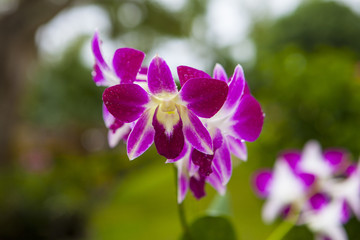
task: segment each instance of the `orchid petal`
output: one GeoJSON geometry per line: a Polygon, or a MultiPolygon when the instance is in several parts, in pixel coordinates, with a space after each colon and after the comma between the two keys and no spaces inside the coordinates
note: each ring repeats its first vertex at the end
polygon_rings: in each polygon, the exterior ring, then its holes
{"type": "Polygon", "coordinates": [[[185,158],[189,158],[190,152],[190,145],[189,147],[187,143],[184,143],[183,149],[182,150],[180,154],[175,158],[171,159],[167,159],[166,162],[167,163],[174,163],[178,161],[183,160],[185,158]]]}
{"type": "Polygon", "coordinates": [[[96,63],[100,66],[104,68],[108,68],[108,67],[102,55],[100,47],[100,41],[98,32],[95,32],[94,36],[92,40],[92,50],[95,57],[95,59],[96,63]]]}
{"type": "Polygon", "coordinates": [[[242,99],[237,108],[232,118],[233,124],[230,130],[234,137],[246,140],[251,142],[256,140],[259,136],[261,132],[264,120],[264,116],[260,105],[254,97],[250,95],[245,95],[242,99]]]}
{"type": "Polygon", "coordinates": [[[275,199],[268,199],[265,203],[262,212],[262,217],[264,221],[264,222],[268,223],[273,222],[278,214],[283,210],[285,206],[283,202],[278,201],[275,199]]]}
{"type": "Polygon", "coordinates": [[[94,82],[95,82],[97,86],[109,86],[108,82],[105,78],[104,73],[105,71],[109,71],[109,68],[102,55],[100,47],[100,41],[98,32],[95,32],[94,36],[92,40],[92,50],[95,57],[95,62],[94,69],[92,73],[94,82]]]}
{"type": "Polygon", "coordinates": [[[145,56],[146,55],[142,52],[138,50],[130,48],[121,48],[116,50],[113,59],[113,64],[114,70],[117,75],[120,79],[120,83],[131,83],[135,80],[138,73],[141,67],[141,65],[145,56]]]}
{"type": "Polygon", "coordinates": [[[209,118],[216,114],[220,109],[224,103],[226,99],[228,91],[228,87],[226,83],[222,81],[213,79],[201,78],[196,79],[191,79],[186,82],[181,89],[179,94],[181,98],[186,104],[187,108],[193,112],[200,117],[209,118]]]}
{"type": "Polygon", "coordinates": [[[213,173],[209,175],[206,179],[206,183],[207,181],[220,195],[224,195],[226,192],[226,187],[223,183],[220,176],[219,175],[216,171],[213,171],[213,173]]]}
{"type": "Polygon", "coordinates": [[[200,120],[196,115],[186,109],[186,108],[182,107],[181,110],[181,117],[183,124],[183,129],[184,135],[188,142],[196,149],[206,154],[213,154],[212,145],[212,140],[209,133],[200,120]]]}
{"type": "Polygon", "coordinates": [[[136,123],[128,138],[127,147],[127,151],[129,159],[132,160],[144,153],[152,144],[154,140],[155,131],[152,125],[152,122],[155,109],[149,109],[144,112],[136,123]]]}
{"type": "Polygon", "coordinates": [[[214,149],[216,148],[215,146],[215,142],[216,138],[220,138],[222,139],[222,143],[220,147],[215,150],[215,154],[213,158],[213,167],[215,168],[219,175],[223,185],[226,185],[230,179],[232,172],[232,164],[231,157],[227,141],[223,138],[220,132],[221,131],[218,131],[214,138],[214,149]]]}
{"type": "Polygon", "coordinates": [[[330,200],[328,196],[322,193],[316,193],[315,195],[311,196],[308,202],[312,210],[317,211],[319,211],[324,207],[328,205],[330,200]]]}
{"type": "Polygon", "coordinates": [[[131,127],[129,123],[124,123],[123,125],[114,131],[110,129],[108,132],[108,142],[110,147],[113,148],[118,144],[120,140],[125,139],[126,137],[130,132],[131,131],[131,127]]]}
{"type": "Polygon", "coordinates": [[[347,157],[347,152],[343,150],[337,149],[329,149],[324,152],[324,160],[330,165],[333,170],[333,171],[337,171],[341,169],[342,165],[346,159],[347,157]]]}
{"type": "Polygon", "coordinates": [[[247,159],[247,150],[245,142],[243,140],[237,139],[229,135],[225,137],[227,139],[230,151],[230,152],[240,159],[246,161],[247,159]]]}
{"type": "Polygon", "coordinates": [[[187,177],[185,172],[183,172],[181,167],[179,167],[178,170],[178,187],[177,200],[179,204],[183,201],[188,191],[189,187],[189,178],[187,177]]]}
{"type": "Polygon", "coordinates": [[[225,111],[230,112],[236,107],[240,100],[243,95],[245,87],[246,84],[243,70],[241,66],[237,65],[234,71],[234,73],[229,84],[229,92],[226,100],[224,104],[223,108],[225,111]]]}
{"type": "Polygon", "coordinates": [[[103,103],[102,109],[103,117],[104,122],[106,127],[109,128],[114,122],[116,120],[114,116],[112,115],[111,114],[106,107],[107,106],[103,103]]]}
{"type": "Polygon", "coordinates": [[[257,194],[261,197],[266,197],[269,195],[270,191],[270,187],[271,181],[273,177],[273,174],[271,170],[261,170],[254,175],[253,181],[254,189],[255,189],[257,194]]]}
{"type": "Polygon", "coordinates": [[[159,154],[169,159],[173,159],[179,156],[182,151],[184,147],[184,135],[182,129],[182,122],[179,115],[178,111],[170,112],[163,112],[157,107],[154,115],[152,124],[155,130],[155,145],[159,154]]]}
{"type": "Polygon", "coordinates": [[[108,88],[104,90],[103,96],[103,100],[106,107],[113,116],[118,119],[125,122],[130,122],[134,121],[139,118],[146,108],[146,104],[150,101],[150,98],[145,90],[142,89],[139,85],[133,84],[120,84],[108,88]]]}
{"type": "Polygon", "coordinates": [[[195,165],[199,166],[199,174],[201,177],[205,177],[209,176],[212,172],[212,168],[211,166],[214,155],[209,154],[205,154],[195,149],[193,149],[191,153],[191,160],[195,165]]]}
{"type": "Polygon", "coordinates": [[[291,150],[293,151],[287,151],[281,154],[280,157],[282,159],[288,163],[288,164],[294,171],[297,170],[299,162],[300,162],[301,158],[301,154],[300,152],[296,150],[291,150]]]}
{"type": "Polygon", "coordinates": [[[170,69],[165,61],[161,58],[157,56],[155,57],[154,57],[149,66],[148,71],[148,86],[151,93],[155,95],[168,94],[176,94],[177,92],[177,88],[172,76],[170,69]]]}
{"type": "Polygon", "coordinates": [[[213,73],[213,78],[219,80],[223,81],[227,83],[228,83],[228,79],[229,80],[225,71],[222,65],[217,63],[214,68],[213,73]]]}
{"type": "Polygon", "coordinates": [[[302,171],[316,175],[321,178],[323,178],[331,175],[332,171],[332,170],[329,165],[324,160],[320,144],[318,142],[314,141],[310,141],[308,142],[307,142],[303,150],[301,160],[299,164],[302,171]]]}
{"type": "Polygon", "coordinates": [[[205,190],[205,179],[200,177],[201,178],[191,177],[190,180],[189,187],[190,185],[190,190],[191,190],[193,194],[196,199],[199,199],[205,196],[206,195],[205,190]]]}
{"type": "Polygon", "coordinates": [[[191,67],[185,66],[178,66],[177,68],[177,72],[179,77],[180,85],[183,86],[189,79],[198,78],[210,78],[212,77],[208,74],[202,71],[191,67]]]}

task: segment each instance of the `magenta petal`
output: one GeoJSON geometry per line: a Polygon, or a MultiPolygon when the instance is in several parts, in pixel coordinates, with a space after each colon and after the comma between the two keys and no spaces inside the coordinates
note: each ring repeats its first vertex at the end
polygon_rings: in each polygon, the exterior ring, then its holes
{"type": "Polygon", "coordinates": [[[205,196],[206,195],[205,190],[205,179],[201,177],[198,179],[194,177],[191,177],[190,180],[190,184],[189,182],[190,189],[195,197],[195,198],[199,199],[205,196]]]}
{"type": "Polygon", "coordinates": [[[322,209],[324,207],[328,205],[330,201],[328,196],[325,194],[321,193],[317,193],[311,197],[308,201],[308,202],[313,210],[318,211],[322,209]]]}
{"type": "Polygon", "coordinates": [[[226,73],[224,69],[221,64],[216,64],[214,68],[213,74],[213,78],[219,80],[226,82],[228,82],[228,78],[226,73]]]}
{"type": "Polygon", "coordinates": [[[237,139],[229,135],[225,137],[228,142],[230,152],[240,159],[246,161],[247,159],[247,150],[245,142],[243,140],[237,139]]]}
{"type": "Polygon", "coordinates": [[[180,95],[182,100],[187,103],[187,107],[199,117],[209,118],[216,114],[220,109],[223,105],[228,93],[228,87],[226,83],[222,81],[213,79],[201,78],[196,79],[191,79],[186,82],[180,91],[180,95]]]}
{"type": "Polygon", "coordinates": [[[178,173],[178,192],[177,197],[178,203],[181,203],[184,199],[187,193],[189,186],[189,180],[185,173],[180,170],[182,168],[179,168],[178,173]]]}
{"type": "Polygon", "coordinates": [[[113,116],[118,119],[125,122],[130,122],[134,121],[139,118],[146,108],[145,106],[150,100],[149,94],[138,85],[134,84],[120,84],[108,88],[104,90],[103,96],[103,100],[106,107],[113,116]]]}
{"type": "Polygon", "coordinates": [[[324,155],[325,161],[329,163],[329,164],[332,168],[335,171],[340,170],[338,169],[342,167],[342,162],[343,164],[347,157],[347,155],[346,151],[342,150],[333,149],[329,150],[324,151],[324,155]]]}
{"type": "Polygon", "coordinates": [[[121,48],[116,50],[113,59],[113,65],[115,72],[120,79],[120,83],[131,83],[135,80],[138,73],[141,67],[141,65],[145,56],[146,55],[142,52],[138,50],[130,48],[121,48]]]}
{"type": "Polygon", "coordinates": [[[244,93],[245,86],[246,84],[244,75],[242,67],[238,64],[235,69],[229,85],[229,92],[226,100],[224,104],[224,108],[226,111],[230,111],[234,109],[236,107],[244,93]]]}
{"type": "Polygon", "coordinates": [[[184,146],[180,154],[175,158],[171,159],[167,159],[166,162],[167,163],[174,163],[180,160],[181,160],[186,157],[187,154],[190,154],[190,146],[189,148],[188,144],[184,143],[184,146]]]}
{"type": "Polygon", "coordinates": [[[198,78],[211,78],[211,76],[204,72],[200,70],[186,66],[179,66],[177,67],[177,71],[179,78],[179,80],[182,87],[189,79],[198,78]]]}
{"type": "Polygon", "coordinates": [[[205,177],[209,176],[212,172],[212,168],[211,166],[214,155],[210,154],[205,154],[195,149],[193,149],[191,153],[191,160],[195,165],[199,166],[199,171],[198,169],[199,174],[201,177],[205,177]]]}
{"type": "Polygon", "coordinates": [[[226,186],[224,185],[223,184],[221,179],[219,175],[216,171],[213,171],[213,173],[209,175],[206,179],[206,183],[207,181],[220,195],[224,195],[226,191],[226,186]]]}
{"type": "MultiPolygon", "coordinates": [[[[156,148],[159,154],[169,159],[173,159],[178,157],[182,151],[184,147],[184,135],[182,129],[182,122],[180,116],[176,116],[179,119],[177,123],[173,125],[171,130],[169,132],[166,128],[158,119],[160,112],[158,112],[159,106],[157,108],[154,115],[152,124],[155,130],[155,140],[154,138],[156,148]]],[[[177,112],[171,114],[178,114],[177,112]]],[[[163,114],[168,114],[167,112],[163,114]]]]}
{"type": "Polygon", "coordinates": [[[301,180],[303,183],[306,190],[308,190],[314,183],[316,178],[315,175],[307,173],[298,173],[297,175],[301,180]]]}
{"type": "Polygon", "coordinates": [[[264,120],[264,116],[260,105],[254,97],[250,95],[247,95],[242,98],[232,118],[234,124],[231,132],[236,136],[234,137],[240,138],[247,141],[255,141],[259,136],[261,132],[264,120]]]}
{"type": "Polygon", "coordinates": [[[286,161],[293,171],[297,170],[298,166],[299,161],[300,163],[301,156],[301,152],[296,150],[291,150],[293,151],[287,151],[281,154],[280,157],[282,159],[285,161],[286,161]]]}
{"type": "Polygon", "coordinates": [[[136,123],[128,138],[127,147],[127,151],[129,159],[132,160],[144,153],[152,144],[154,140],[155,131],[152,125],[152,121],[154,113],[154,110],[149,109],[143,113],[139,119],[136,123]]]}
{"type": "Polygon", "coordinates": [[[219,174],[223,185],[226,185],[230,179],[232,172],[232,163],[227,141],[223,141],[221,147],[216,150],[215,153],[213,160],[213,165],[216,170],[219,174]]]}
{"type": "Polygon", "coordinates": [[[176,94],[177,92],[177,88],[172,76],[170,69],[166,63],[163,59],[157,56],[155,57],[154,57],[149,66],[148,71],[148,85],[149,89],[152,94],[156,95],[164,93],[169,93],[176,94]]]}
{"type": "Polygon", "coordinates": [[[270,187],[271,181],[273,177],[273,174],[271,170],[264,170],[257,172],[254,176],[254,188],[257,194],[262,197],[266,197],[269,195],[270,191],[270,187]]]}
{"type": "Polygon", "coordinates": [[[209,154],[213,154],[213,150],[212,140],[209,133],[200,120],[196,115],[185,109],[184,108],[181,112],[181,117],[183,124],[183,129],[184,135],[185,137],[192,147],[204,153],[209,154]]]}
{"type": "Polygon", "coordinates": [[[95,57],[95,61],[102,67],[108,68],[108,67],[102,55],[100,48],[100,43],[98,31],[97,33],[96,31],[92,40],[92,50],[95,57]]]}

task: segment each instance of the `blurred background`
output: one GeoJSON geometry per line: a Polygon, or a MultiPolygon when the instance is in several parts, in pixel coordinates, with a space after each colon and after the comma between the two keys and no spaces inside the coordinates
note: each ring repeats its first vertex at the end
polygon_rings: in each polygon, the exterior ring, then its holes
{"type": "MultiPolygon", "coordinates": [[[[107,0],[0,0],[0,239],[99,239],[103,240],[124,239],[180,239],[181,229],[177,214],[175,180],[172,166],[164,164],[165,159],[159,156],[153,147],[136,161],[129,162],[123,142],[113,150],[108,147],[106,135],[107,131],[102,119],[101,98],[103,88],[96,87],[92,80],[91,71],[94,62],[89,43],[96,28],[101,35],[104,56],[110,60],[115,49],[126,46],[139,49],[147,53],[146,64],[156,53],[165,58],[176,76],[176,65],[188,65],[211,73],[216,62],[222,64],[230,76],[238,62],[242,65],[252,93],[260,102],[266,115],[263,131],[257,142],[248,143],[248,162],[238,161],[228,188],[227,199],[230,203],[230,218],[235,228],[238,239],[249,240],[265,239],[279,223],[265,225],[261,219],[262,200],[257,198],[251,188],[251,176],[257,169],[272,166],[278,153],[285,148],[300,149],[309,138],[319,140],[323,147],[343,147],[350,151],[354,161],[360,157],[360,4],[358,0],[329,1],[273,0],[135,0],[131,1],[107,0]]],[[[189,193],[185,201],[186,214],[189,222],[204,214],[216,195],[214,190],[207,186],[207,197],[197,202],[189,193]]],[[[295,227],[284,239],[312,239],[312,234],[304,227],[295,227]]],[[[353,218],[346,226],[350,239],[360,239],[359,222],[353,218]]]]}

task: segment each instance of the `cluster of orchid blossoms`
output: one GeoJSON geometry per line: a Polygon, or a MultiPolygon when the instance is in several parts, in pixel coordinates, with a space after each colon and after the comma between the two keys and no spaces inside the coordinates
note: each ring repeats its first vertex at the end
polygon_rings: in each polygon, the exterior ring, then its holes
{"type": "Polygon", "coordinates": [[[318,142],[314,141],[309,141],[305,146],[302,152],[298,151],[288,151],[283,153],[278,157],[273,170],[263,170],[258,172],[254,178],[254,187],[259,195],[267,199],[263,209],[263,218],[265,222],[271,222],[279,215],[296,221],[299,225],[306,224],[310,230],[316,233],[316,239],[329,240],[346,240],[347,236],[343,226],[348,220],[353,212],[359,220],[360,218],[360,165],[352,163],[349,159],[349,154],[345,150],[339,149],[328,149],[323,152],[318,142]]]}
{"type": "Polygon", "coordinates": [[[243,160],[247,159],[247,153],[245,141],[255,141],[262,130],[264,115],[258,102],[251,94],[245,80],[243,71],[240,65],[236,66],[233,76],[228,78],[222,66],[218,64],[214,68],[213,77],[202,71],[186,66],[177,66],[177,72],[180,83],[180,91],[175,83],[170,69],[164,59],[158,56],[153,57],[148,67],[141,67],[145,56],[143,52],[129,48],[120,48],[115,51],[111,65],[106,62],[101,53],[99,36],[96,32],[92,41],[92,48],[95,59],[93,78],[97,86],[107,86],[103,94],[103,115],[106,126],[109,130],[108,135],[109,145],[114,148],[121,139],[127,143],[127,153],[130,161],[141,155],[154,143],[158,153],[166,158],[168,163],[174,163],[178,170],[178,203],[182,202],[189,188],[197,199],[205,195],[204,187],[206,182],[213,186],[220,194],[224,193],[232,172],[231,153],[243,160]]]}

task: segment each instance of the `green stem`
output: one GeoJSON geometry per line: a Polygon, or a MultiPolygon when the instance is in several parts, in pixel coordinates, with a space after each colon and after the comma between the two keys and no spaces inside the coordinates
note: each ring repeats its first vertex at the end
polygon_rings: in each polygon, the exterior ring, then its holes
{"type": "Polygon", "coordinates": [[[287,233],[291,230],[294,225],[295,227],[295,221],[289,220],[284,220],[270,235],[267,239],[268,240],[280,240],[284,238],[287,233]]]}
{"type": "MultiPolygon", "coordinates": [[[[188,240],[192,240],[191,239],[189,228],[187,223],[185,214],[184,203],[182,202],[177,204],[178,206],[178,212],[179,218],[183,231],[184,235],[184,239],[188,240]]],[[[176,196],[177,194],[178,180],[177,173],[177,169],[178,168],[174,167],[175,178],[175,182],[176,196]]]]}

